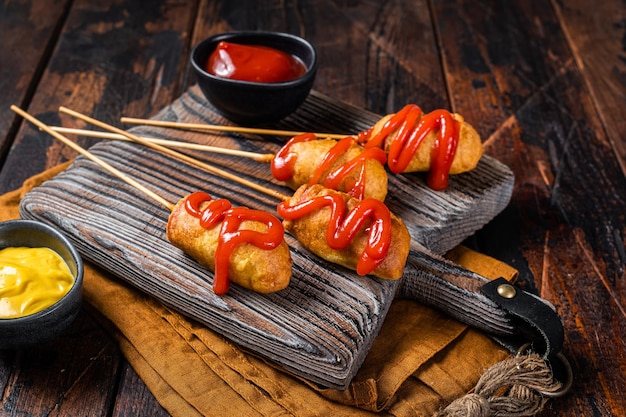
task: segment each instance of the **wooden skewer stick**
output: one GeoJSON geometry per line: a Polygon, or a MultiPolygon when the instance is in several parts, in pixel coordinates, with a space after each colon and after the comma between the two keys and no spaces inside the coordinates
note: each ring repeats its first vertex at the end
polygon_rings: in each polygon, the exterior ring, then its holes
{"type": "Polygon", "coordinates": [[[289,199],[289,196],[247,180],[186,155],[158,144],[149,142],[136,135],[130,133],[67,108],[62,105],[58,111],[72,116],[109,131],[120,134],[131,140],[171,156],[198,167],[207,171],[243,185],[271,196],[283,201],[289,199]]]}
{"type": "MultiPolygon", "coordinates": [[[[270,163],[275,154],[264,154],[244,151],[194,143],[154,138],[141,137],[146,141],[172,148],[180,148],[203,151],[234,156],[244,157],[262,163],[270,163]]],[[[118,140],[132,141],[125,136],[121,134],[83,129],[70,128],[57,126],[51,126],[52,130],[62,133],[72,134],[89,137],[118,140]]]]}
{"type": "MultiPolygon", "coordinates": [[[[281,130],[254,128],[250,128],[235,126],[227,126],[203,124],[175,122],[125,117],[121,117],[121,122],[131,124],[141,124],[151,126],[185,129],[239,133],[247,133],[261,135],[289,136],[293,137],[307,132],[281,130]]],[[[351,135],[347,134],[319,133],[313,133],[316,137],[323,138],[341,139],[351,135]]]]}
{"type": "Polygon", "coordinates": [[[60,133],[53,130],[47,125],[37,119],[15,105],[11,105],[11,110],[18,114],[45,132],[69,146],[92,161],[105,169],[130,185],[135,187],[167,208],[172,211],[175,205],[155,193],[125,174],[72,141],[60,133]]]}

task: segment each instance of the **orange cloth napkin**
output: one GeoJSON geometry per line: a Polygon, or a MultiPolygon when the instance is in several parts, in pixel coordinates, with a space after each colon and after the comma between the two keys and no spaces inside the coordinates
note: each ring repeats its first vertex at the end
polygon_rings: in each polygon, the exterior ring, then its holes
{"type": "MultiPolygon", "coordinates": [[[[85,267],[84,298],[102,314],[108,327],[118,342],[124,355],[163,407],[174,416],[272,416],[285,415],[308,416],[431,416],[441,408],[470,391],[487,368],[509,356],[507,352],[482,334],[432,309],[408,300],[398,300],[392,304],[382,329],[359,371],[347,390],[322,389],[288,374],[262,359],[238,347],[214,332],[169,309],[150,297],[87,263],[85,267]]],[[[446,256],[454,261],[489,278],[504,277],[512,280],[517,273],[514,269],[487,256],[459,247],[446,256]]],[[[0,220],[19,218],[18,206],[22,196],[30,190],[65,169],[67,163],[51,169],[26,181],[22,188],[0,197],[0,220]]]]}

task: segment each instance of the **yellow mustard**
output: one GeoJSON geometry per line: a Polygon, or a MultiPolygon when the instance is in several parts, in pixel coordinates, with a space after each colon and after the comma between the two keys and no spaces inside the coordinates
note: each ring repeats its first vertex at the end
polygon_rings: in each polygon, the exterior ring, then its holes
{"type": "Polygon", "coordinates": [[[36,313],[52,305],[64,296],[71,288],[74,282],[74,277],[60,255],[48,248],[11,247],[0,250],[0,319],[21,317],[36,313]]]}

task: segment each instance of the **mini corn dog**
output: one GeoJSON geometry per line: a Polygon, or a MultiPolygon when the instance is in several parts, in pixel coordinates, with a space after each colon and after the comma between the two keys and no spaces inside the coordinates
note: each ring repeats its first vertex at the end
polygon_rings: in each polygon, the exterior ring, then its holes
{"type": "Polygon", "coordinates": [[[294,194],[292,198],[279,204],[277,209],[280,216],[284,218],[284,228],[309,250],[324,259],[354,270],[361,275],[372,275],[385,279],[397,279],[402,276],[410,246],[410,235],[402,220],[392,214],[380,200],[370,199],[358,200],[344,193],[326,188],[319,184],[301,186],[294,194]]]}
{"type": "Polygon", "coordinates": [[[347,137],[339,141],[331,139],[319,139],[311,133],[294,137],[276,153],[271,163],[271,170],[274,177],[279,180],[285,181],[288,186],[295,190],[305,184],[323,184],[325,187],[345,192],[358,199],[371,198],[383,201],[387,193],[387,175],[384,165],[386,161],[386,154],[382,150],[375,148],[367,150],[357,144],[355,138],[347,137]]]}
{"type": "Polygon", "coordinates": [[[203,266],[215,272],[213,288],[215,293],[219,295],[227,293],[230,281],[259,293],[272,293],[286,288],[289,283],[292,272],[292,261],[289,248],[284,239],[284,230],[280,220],[268,213],[243,207],[232,208],[230,203],[225,199],[212,200],[208,193],[196,192],[178,201],[170,214],[167,225],[167,238],[175,246],[182,250],[203,266]]]}
{"type": "Polygon", "coordinates": [[[458,114],[452,114],[445,110],[436,110],[425,115],[417,105],[409,104],[397,113],[385,116],[370,129],[358,135],[358,141],[366,148],[381,148],[387,153],[387,165],[394,174],[423,171],[429,171],[428,183],[431,188],[441,190],[447,187],[449,174],[458,174],[475,168],[483,153],[483,149],[480,137],[474,128],[458,114]]]}

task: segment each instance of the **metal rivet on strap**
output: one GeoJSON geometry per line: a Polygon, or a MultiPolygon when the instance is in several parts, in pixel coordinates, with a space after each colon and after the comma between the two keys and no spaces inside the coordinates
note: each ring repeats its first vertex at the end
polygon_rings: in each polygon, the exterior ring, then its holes
{"type": "Polygon", "coordinates": [[[515,287],[509,284],[502,284],[497,287],[497,292],[501,297],[509,299],[513,298],[516,294],[516,290],[515,287]]]}

